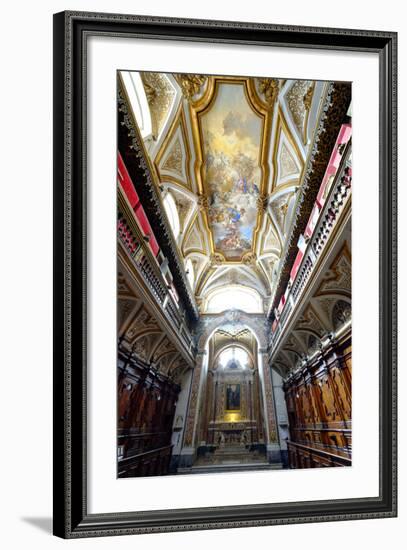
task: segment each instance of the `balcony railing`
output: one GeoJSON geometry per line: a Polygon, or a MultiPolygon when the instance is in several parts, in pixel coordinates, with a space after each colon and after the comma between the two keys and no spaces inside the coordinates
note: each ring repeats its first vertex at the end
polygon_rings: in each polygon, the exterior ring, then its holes
{"type": "Polygon", "coordinates": [[[289,468],[301,468],[330,467],[351,466],[352,462],[350,456],[342,456],[338,454],[338,450],[317,448],[295,442],[287,441],[287,445],[289,461],[289,468]]]}
{"type": "Polygon", "coordinates": [[[194,346],[194,342],[191,334],[184,320],[185,312],[179,304],[175,302],[167,282],[164,277],[157,260],[152,253],[147,243],[140,230],[134,217],[121,192],[119,190],[119,206],[120,214],[118,222],[118,238],[129,256],[136,271],[140,275],[163,312],[166,316],[170,325],[176,330],[178,335],[183,342],[187,350],[191,351],[194,346]]]}
{"type": "Polygon", "coordinates": [[[334,229],[340,221],[343,213],[351,195],[351,149],[349,146],[345,152],[341,166],[337,173],[326,200],[320,214],[314,230],[309,240],[305,249],[303,258],[287,295],[285,304],[278,319],[274,332],[271,333],[270,340],[270,346],[276,347],[282,332],[284,332],[284,328],[291,316],[296,304],[301,297],[303,291],[321,256],[322,251],[325,249],[334,229]]]}

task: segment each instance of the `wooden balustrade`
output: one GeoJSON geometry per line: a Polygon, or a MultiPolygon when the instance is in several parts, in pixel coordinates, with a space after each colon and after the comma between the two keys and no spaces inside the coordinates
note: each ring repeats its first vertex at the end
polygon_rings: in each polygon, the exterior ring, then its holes
{"type": "Polygon", "coordinates": [[[164,475],[168,473],[172,449],[172,445],[168,445],[166,446],[140,453],[118,460],[118,470],[117,474],[119,478],[132,477],[142,477],[149,476],[164,475]]]}
{"type": "Polygon", "coordinates": [[[185,314],[184,309],[177,304],[168,289],[168,284],[163,275],[156,259],[147,245],[130,209],[127,204],[120,190],[118,203],[119,207],[118,236],[119,240],[130,257],[134,266],[145,282],[158,303],[168,318],[169,323],[178,330],[182,326],[182,330],[180,334],[187,349],[190,350],[193,345],[193,341],[192,336],[185,321],[185,314]]]}
{"type": "Polygon", "coordinates": [[[302,292],[315,269],[322,252],[326,247],[334,228],[337,224],[345,207],[350,197],[351,191],[351,180],[350,161],[351,147],[348,146],[343,156],[341,166],[337,173],[321,212],[314,230],[305,250],[304,255],[296,275],[286,298],[286,302],[280,314],[275,331],[270,334],[270,344],[273,348],[278,345],[280,335],[284,333],[284,328],[296,310],[295,305],[299,302],[302,292]]]}
{"type": "Polygon", "coordinates": [[[288,454],[289,460],[289,467],[293,469],[323,467],[330,467],[351,466],[352,463],[349,457],[337,454],[318,448],[305,445],[297,442],[287,441],[288,454]]]}

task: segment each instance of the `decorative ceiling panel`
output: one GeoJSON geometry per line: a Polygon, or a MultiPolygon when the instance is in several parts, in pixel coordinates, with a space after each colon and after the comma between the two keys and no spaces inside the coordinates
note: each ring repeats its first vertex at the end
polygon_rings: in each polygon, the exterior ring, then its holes
{"type": "Polygon", "coordinates": [[[284,242],[284,237],[287,231],[290,219],[289,212],[290,214],[290,203],[295,200],[295,191],[289,189],[288,191],[276,197],[271,201],[269,206],[273,221],[277,229],[279,234],[280,240],[284,242]]]}
{"type": "Polygon", "coordinates": [[[208,200],[208,224],[211,232],[214,251],[221,254],[228,261],[241,261],[243,256],[253,249],[254,236],[258,221],[258,200],[262,184],[261,154],[264,117],[255,110],[249,99],[246,81],[232,81],[217,81],[214,95],[210,104],[198,117],[200,129],[203,163],[203,187],[208,200]]]}
{"type": "Polygon", "coordinates": [[[161,182],[173,181],[184,186],[189,190],[192,190],[191,181],[191,177],[189,169],[189,165],[191,157],[190,147],[187,134],[185,117],[181,106],[180,106],[167,135],[164,137],[162,145],[154,161],[161,182]]]}
{"type": "Polygon", "coordinates": [[[196,218],[185,237],[182,248],[183,252],[185,256],[192,252],[197,252],[205,254],[205,248],[203,236],[201,231],[199,227],[198,221],[196,218]]]}
{"type": "Polygon", "coordinates": [[[314,89],[314,84],[312,81],[304,80],[295,80],[286,94],[286,101],[291,115],[298,132],[301,137],[304,144],[306,143],[307,139],[306,129],[309,112],[311,105],[314,89]]]}
{"type": "Polygon", "coordinates": [[[279,179],[284,179],[291,176],[295,176],[299,175],[299,169],[295,161],[293,156],[288,147],[286,143],[282,143],[281,149],[279,157],[279,179]]]}
{"type": "Polygon", "coordinates": [[[279,255],[281,251],[281,247],[279,239],[277,234],[269,218],[264,232],[262,251],[263,254],[270,253],[274,253],[279,255]]]}
{"type": "Polygon", "coordinates": [[[190,224],[196,205],[193,194],[188,194],[177,186],[173,185],[170,188],[170,192],[174,198],[175,203],[177,210],[179,218],[181,231],[184,233],[187,229],[190,224]]]}
{"type": "Polygon", "coordinates": [[[204,304],[209,292],[220,286],[239,284],[258,290],[265,304],[271,300],[282,266],[281,259],[297,206],[297,199],[309,146],[306,133],[312,102],[323,93],[323,88],[316,90],[313,81],[289,80],[267,77],[206,76],[197,74],[140,73],[151,114],[154,144],[148,149],[154,169],[154,175],[161,193],[170,192],[175,199],[181,231],[176,243],[183,258],[191,258],[194,271],[194,292],[198,304],[204,304]],[[231,267],[241,269],[227,271],[231,267]]]}
{"type": "Polygon", "coordinates": [[[164,73],[142,72],[141,75],[151,114],[153,135],[156,140],[163,128],[172,106],[176,94],[174,89],[167,77],[164,73]]]}
{"type": "Polygon", "coordinates": [[[184,180],[186,179],[185,162],[185,157],[183,149],[181,140],[178,134],[174,140],[174,141],[160,167],[160,173],[165,175],[166,173],[172,175],[173,173],[176,177],[180,177],[184,180]]]}

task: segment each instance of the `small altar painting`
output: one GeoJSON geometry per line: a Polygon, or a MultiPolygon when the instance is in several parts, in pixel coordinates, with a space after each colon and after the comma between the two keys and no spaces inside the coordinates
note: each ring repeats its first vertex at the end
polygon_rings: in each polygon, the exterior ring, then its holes
{"type": "Polygon", "coordinates": [[[228,384],[226,387],[226,410],[240,410],[240,384],[228,384]]]}

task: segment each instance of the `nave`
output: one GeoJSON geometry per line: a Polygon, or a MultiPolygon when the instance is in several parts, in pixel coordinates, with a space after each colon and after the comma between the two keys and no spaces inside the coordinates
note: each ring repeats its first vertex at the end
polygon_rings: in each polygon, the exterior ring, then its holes
{"type": "Polygon", "coordinates": [[[118,73],[117,302],[118,349],[117,477],[194,474],[229,471],[351,466],[352,444],[351,381],[352,344],[351,339],[351,85],[340,83],[241,77],[125,72],[118,73]]]}

